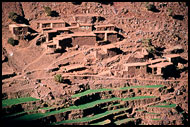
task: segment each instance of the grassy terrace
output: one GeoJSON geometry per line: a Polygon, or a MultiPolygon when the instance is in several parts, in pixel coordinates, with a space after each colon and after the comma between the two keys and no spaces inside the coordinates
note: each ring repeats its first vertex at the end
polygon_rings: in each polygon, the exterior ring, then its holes
{"type": "Polygon", "coordinates": [[[159,88],[164,86],[162,85],[148,85],[146,86],[133,86],[120,88],[110,89],[104,89],[106,88],[100,89],[94,89],[86,90],[86,91],[70,96],[73,98],[77,97],[81,97],[89,94],[101,92],[105,91],[120,90],[124,90],[136,88],[159,88]]]}
{"type": "Polygon", "coordinates": [[[131,108],[122,108],[120,109],[107,111],[103,113],[94,115],[95,116],[89,117],[85,117],[77,119],[68,120],[57,122],[51,124],[53,125],[57,125],[67,123],[73,123],[88,122],[93,121],[104,117],[114,113],[116,113],[130,109],[131,108]]]}
{"type": "Polygon", "coordinates": [[[91,124],[89,125],[102,125],[109,124],[111,121],[108,119],[100,122],[99,122],[91,124]]]}
{"type": "Polygon", "coordinates": [[[170,104],[168,105],[160,105],[148,106],[150,107],[154,107],[167,108],[172,108],[176,107],[176,104],[170,104]]]}
{"type": "Polygon", "coordinates": [[[120,100],[125,101],[129,101],[142,99],[153,98],[157,97],[155,96],[135,96],[137,97],[125,98],[120,100]]]}
{"type": "MultiPolygon", "coordinates": [[[[8,115],[2,116],[3,119],[14,117],[22,115],[25,115],[26,113],[26,115],[33,112],[40,110],[38,109],[36,110],[30,110],[16,113],[8,115]]],[[[55,107],[47,107],[43,108],[39,108],[45,110],[53,109],[55,107]]]]}
{"type": "Polygon", "coordinates": [[[107,89],[103,88],[105,89],[90,89],[85,91],[71,96],[73,98],[77,97],[81,97],[89,94],[101,92],[106,91],[111,91],[113,89],[107,89]]]}
{"type": "Polygon", "coordinates": [[[112,101],[120,100],[120,98],[118,98],[114,97],[116,98],[107,99],[99,100],[84,104],[77,106],[70,106],[70,107],[58,110],[44,113],[28,114],[17,118],[13,120],[17,120],[21,121],[22,120],[29,121],[45,117],[52,115],[53,115],[61,113],[65,113],[64,112],[78,109],[82,109],[81,110],[93,107],[96,105],[103,103],[109,102],[112,101]]]}
{"type": "Polygon", "coordinates": [[[40,100],[41,99],[37,99],[32,97],[27,97],[23,98],[19,98],[11,99],[2,100],[2,107],[4,107],[14,105],[28,102],[40,100]]]}
{"type": "Polygon", "coordinates": [[[117,100],[130,101],[140,99],[152,98],[156,96],[136,96],[138,97],[125,98],[123,99],[115,97],[114,98],[106,99],[98,100],[88,103],[76,106],[74,105],[75,106],[70,106],[70,107],[58,110],[48,112],[44,113],[28,114],[22,116],[14,119],[14,120],[18,121],[16,120],[20,121],[24,120],[26,121],[30,121],[45,117],[52,115],[53,115],[57,114],[62,113],[73,110],[82,110],[90,108],[102,103],[104,103],[112,101],[119,101],[117,100]]]}
{"type": "Polygon", "coordinates": [[[130,121],[137,119],[135,118],[128,118],[126,119],[119,120],[113,123],[117,124],[115,125],[120,125],[124,123],[126,123],[130,121]]]}

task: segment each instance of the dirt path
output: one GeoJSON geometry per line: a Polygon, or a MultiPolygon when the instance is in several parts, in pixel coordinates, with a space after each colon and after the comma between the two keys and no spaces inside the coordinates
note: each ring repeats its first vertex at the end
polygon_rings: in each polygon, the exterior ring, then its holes
{"type": "Polygon", "coordinates": [[[29,66],[36,62],[44,56],[47,52],[47,50],[45,50],[39,57],[27,65],[23,68],[22,73],[24,73],[29,66]]]}

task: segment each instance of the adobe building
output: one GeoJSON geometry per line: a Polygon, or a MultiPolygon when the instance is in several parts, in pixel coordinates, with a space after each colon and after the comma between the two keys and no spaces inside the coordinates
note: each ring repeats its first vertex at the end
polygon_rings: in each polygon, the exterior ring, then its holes
{"type": "Polygon", "coordinates": [[[19,39],[17,40],[21,39],[24,39],[24,36],[27,35],[29,26],[25,24],[10,24],[9,27],[9,29],[13,35],[13,37],[15,40],[19,39]]]}
{"type": "Polygon", "coordinates": [[[44,33],[46,37],[46,42],[52,41],[54,36],[55,38],[58,34],[57,30],[47,30],[49,31],[44,31],[44,33]]]}
{"type": "Polygon", "coordinates": [[[112,43],[119,41],[118,40],[118,33],[115,31],[94,31],[94,35],[95,33],[97,37],[97,41],[106,41],[112,43]]]}
{"type": "Polygon", "coordinates": [[[170,62],[172,62],[174,65],[178,65],[178,63],[180,59],[180,55],[178,54],[171,54],[162,56],[164,58],[170,62]]]}
{"type": "Polygon", "coordinates": [[[75,22],[82,23],[94,23],[99,20],[99,18],[100,16],[96,14],[76,14],[78,15],[74,15],[73,18],[75,22]]]}
{"type": "Polygon", "coordinates": [[[82,32],[91,32],[93,29],[93,24],[79,24],[79,30],[82,32]]]}
{"type": "Polygon", "coordinates": [[[69,34],[72,36],[72,44],[73,46],[80,45],[78,46],[89,45],[95,45],[96,43],[96,35],[95,34],[91,32],[92,33],[81,32],[77,32],[73,34],[69,34]]]}
{"type": "Polygon", "coordinates": [[[113,24],[109,24],[107,25],[99,25],[95,26],[97,32],[98,31],[114,31],[115,30],[115,26],[113,24]]]}
{"type": "Polygon", "coordinates": [[[147,72],[147,66],[150,64],[147,62],[139,62],[135,63],[130,63],[124,64],[125,69],[124,74],[126,74],[126,76],[128,76],[132,77],[136,76],[140,74],[143,75],[144,73],[144,76],[147,72]]]}
{"type": "Polygon", "coordinates": [[[149,65],[147,69],[149,73],[156,75],[160,75],[160,76],[164,75],[168,73],[172,73],[173,65],[171,62],[160,62],[162,63],[158,63],[153,65],[149,65]]]}
{"type": "Polygon", "coordinates": [[[53,39],[53,43],[56,44],[56,49],[67,49],[65,48],[73,45],[71,45],[72,41],[72,36],[68,35],[67,36],[63,35],[59,35],[54,38],[53,39]]]}
{"type": "Polygon", "coordinates": [[[37,25],[37,29],[41,31],[42,30],[47,29],[58,28],[62,27],[66,27],[66,22],[63,20],[40,20],[36,21],[37,25]]]}

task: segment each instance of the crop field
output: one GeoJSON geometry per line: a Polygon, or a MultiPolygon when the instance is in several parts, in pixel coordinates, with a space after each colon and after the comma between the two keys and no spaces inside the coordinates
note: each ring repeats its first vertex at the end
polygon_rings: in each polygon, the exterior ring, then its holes
{"type": "MultiPolygon", "coordinates": [[[[128,113],[127,111],[132,108],[130,107],[126,107],[125,103],[124,105],[118,102],[127,102],[127,100],[130,104],[130,101],[145,99],[156,98],[156,96],[137,96],[133,97],[128,97],[124,98],[114,97],[106,99],[101,99],[85,103],[86,104],[75,105],[71,105],[68,107],[57,110],[56,111],[56,107],[47,107],[39,108],[42,110],[48,110],[43,113],[39,112],[38,113],[39,109],[35,110],[32,110],[20,112],[4,116],[3,119],[6,119],[11,118],[11,121],[15,122],[22,121],[33,121],[50,116],[51,116],[75,110],[86,110],[90,108],[92,108],[100,104],[109,103],[111,102],[111,104],[105,106],[100,108],[101,112],[92,116],[86,116],[81,118],[73,119],[65,119],[67,120],[51,123],[53,125],[57,125],[71,123],[88,123],[91,125],[97,125],[114,124],[119,125],[127,123],[127,122],[136,120],[138,118],[124,118],[128,113]],[[115,120],[115,121],[109,119],[105,119],[110,115],[112,115],[115,120]],[[124,119],[117,119],[121,117],[123,118],[124,119]],[[116,114],[120,112],[122,113],[120,114],[116,114]],[[50,109],[55,109],[55,110],[50,111],[52,110],[50,109]],[[104,111],[106,110],[104,109],[110,109],[108,110],[104,111]]],[[[120,90],[134,89],[143,88],[159,88],[164,86],[162,85],[153,85],[151,86],[135,86],[127,87],[112,89],[103,89],[87,90],[83,92],[73,95],[72,98],[85,96],[86,95],[90,95],[93,93],[101,92],[105,91],[120,90]]],[[[17,104],[24,103],[32,101],[36,101],[40,99],[38,99],[33,98],[30,97],[26,98],[19,98],[15,99],[3,100],[3,106],[15,105],[17,104]]],[[[172,108],[176,106],[176,104],[160,103],[159,104],[152,106],[148,106],[157,108],[159,107],[168,108],[172,108]]],[[[149,112],[148,112],[143,109],[138,109],[134,111],[137,112],[143,111],[146,114],[159,115],[159,113],[149,112]]],[[[160,118],[156,118],[154,119],[150,119],[153,120],[161,120],[160,118]]]]}
{"type": "Polygon", "coordinates": [[[41,99],[38,99],[30,97],[24,97],[26,98],[22,98],[10,99],[2,100],[2,107],[4,107],[14,105],[28,102],[40,100],[41,99]]]}
{"type": "Polygon", "coordinates": [[[94,93],[102,92],[116,90],[125,90],[137,88],[159,88],[165,86],[163,85],[148,85],[144,86],[133,86],[120,88],[110,89],[112,88],[108,89],[103,88],[105,89],[90,89],[85,91],[71,96],[72,98],[85,96],[86,95],[94,93]]]}

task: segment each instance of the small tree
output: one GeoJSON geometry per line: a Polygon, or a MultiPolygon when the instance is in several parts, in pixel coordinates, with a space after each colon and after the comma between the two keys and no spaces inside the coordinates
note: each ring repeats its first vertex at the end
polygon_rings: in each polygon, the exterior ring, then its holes
{"type": "Polygon", "coordinates": [[[62,83],[63,81],[63,76],[62,78],[61,74],[58,74],[54,76],[54,80],[57,82],[62,83]]]}
{"type": "Polygon", "coordinates": [[[49,7],[44,7],[45,13],[48,15],[46,16],[51,16],[52,14],[51,8],[49,7]]]}
{"type": "Polygon", "coordinates": [[[8,39],[8,43],[12,45],[13,46],[15,46],[15,41],[12,37],[8,39]]]}
{"type": "Polygon", "coordinates": [[[13,21],[16,22],[18,21],[18,17],[17,13],[13,12],[10,12],[8,18],[9,18],[13,21]]]}

